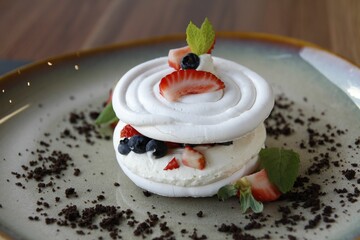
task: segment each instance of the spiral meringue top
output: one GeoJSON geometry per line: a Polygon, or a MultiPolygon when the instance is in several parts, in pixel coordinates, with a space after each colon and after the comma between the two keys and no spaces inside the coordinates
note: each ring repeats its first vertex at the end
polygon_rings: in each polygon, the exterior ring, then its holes
{"type": "Polygon", "coordinates": [[[122,121],[131,125],[141,133],[151,138],[166,141],[182,143],[199,144],[231,141],[241,137],[252,131],[268,117],[274,105],[274,97],[271,87],[261,76],[249,69],[235,62],[212,56],[213,66],[209,68],[225,83],[225,89],[214,92],[188,95],[176,102],[167,101],[159,92],[159,83],[162,78],[174,70],[167,65],[167,57],[161,57],[143,63],[134,67],[125,74],[117,84],[114,90],[112,104],[117,117],[122,121]]]}

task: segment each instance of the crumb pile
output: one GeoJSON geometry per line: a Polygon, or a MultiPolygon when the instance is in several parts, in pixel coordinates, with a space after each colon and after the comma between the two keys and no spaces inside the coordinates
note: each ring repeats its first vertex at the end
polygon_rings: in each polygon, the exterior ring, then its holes
{"type": "MultiPolygon", "coordinates": [[[[213,231],[223,235],[230,239],[267,239],[278,238],[278,228],[286,229],[287,235],[283,236],[284,239],[302,239],[302,231],[326,230],[336,226],[339,218],[345,218],[353,213],[348,212],[347,207],[358,203],[360,195],[360,173],[358,163],[360,144],[360,136],[355,139],[347,139],[348,130],[326,122],[326,112],[313,112],[312,116],[302,108],[306,107],[311,108],[312,104],[305,97],[300,107],[283,94],[276,97],[275,108],[266,123],[267,130],[270,140],[268,144],[299,149],[302,160],[310,162],[302,170],[292,191],[282,196],[280,200],[271,204],[277,206],[276,214],[270,215],[266,210],[262,213],[249,213],[241,215],[239,208],[232,211],[239,215],[239,222],[228,222],[225,218],[213,227],[213,231]],[[306,133],[306,138],[296,139],[298,133],[306,133]],[[355,154],[349,157],[346,150],[355,154]],[[334,208],[340,204],[344,208],[334,208]]],[[[151,193],[144,191],[143,197],[154,207],[140,218],[134,213],[136,209],[106,203],[109,195],[104,191],[90,199],[86,193],[92,192],[91,185],[85,190],[71,185],[72,180],[81,178],[85,170],[81,168],[81,161],[87,161],[89,165],[94,159],[84,152],[81,159],[75,158],[65,150],[75,148],[81,151],[80,142],[93,145],[106,140],[111,145],[110,138],[102,134],[96,126],[92,124],[98,113],[92,109],[68,113],[65,120],[72,127],[61,129],[59,136],[44,132],[42,139],[38,139],[38,148],[33,150],[24,149],[18,153],[18,158],[29,156],[28,163],[21,166],[23,171],[12,172],[13,179],[7,179],[7,183],[23,189],[24,194],[29,191],[37,193],[38,199],[34,202],[30,202],[34,212],[31,216],[23,216],[32,221],[37,221],[45,226],[55,227],[59,233],[65,228],[73,230],[77,237],[105,239],[106,238],[121,239],[124,232],[132,232],[133,236],[145,239],[175,239],[179,236],[184,239],[211,239],[211,232],[202,233],[200,228],[181,228],[182,222],[174,223],[171,216],[172,212],[162,212],[157,210],[157,201],[151,193]],[[59,150],[51,148],[55,141],[63,142],[66,147],[59,150]],[[36,189],[29,189],[30,182],[36,182],[36,189]],[[59,187],[62,182],[70,183],[68,188],[59,187]],[[48,197],[50,191],[52,198],[48,197]]],[[[208,222],[209,210],[205,207],[192,213],[186,212],[180,214],[184,217],[190,215],[200,223],[208,222]]],[[[121,191],[121,183],[113,182],[110,187],[117,191],[121,191]]],[[[110,178],[101,171],[96,177],[110,178]]],[[[8,206],[0,203],[0,213],[8,206]]],[[[223,208],[230,208],[227,204],[223,203],[223,208]]]]}

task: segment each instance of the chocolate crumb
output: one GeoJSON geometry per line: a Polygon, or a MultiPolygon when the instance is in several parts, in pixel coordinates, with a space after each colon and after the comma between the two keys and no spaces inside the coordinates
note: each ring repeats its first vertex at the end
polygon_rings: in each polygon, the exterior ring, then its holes
{"type": "Polygon", "coordinates": [[[203,212],[201,211],[200,210],[197,214],[198,217],[201,218],[204,216],[203,212]]]}
{"type": "Polygon", "coordinates": [[[148,191],[143,191],[143,195],[146,197],[148,197],[152,196],[152,193],[148,191]]]}
{"type": "Polygon", "coordinates": [[[65,191],[66,198],[74,197],[78,197],[78,196],[74,188],[70,187],[71,188],[67,188],[65,191]]]}
{"type": "Polygon", "coordinates": [[[348,169],[343,171],[342,172],[344,176],[345,176],[347,180],[353,180],[355,177],[356,172],[353,170],[348,169]]]}

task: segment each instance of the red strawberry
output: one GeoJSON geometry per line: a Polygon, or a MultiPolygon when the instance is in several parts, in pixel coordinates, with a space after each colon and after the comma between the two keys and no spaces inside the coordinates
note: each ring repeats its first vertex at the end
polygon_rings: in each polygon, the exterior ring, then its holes
{"type": "Polygon", "coordinates": [[[141,135],[138,131],[131,126],[132,125],[126,124],[128,125],[125,125],[121,131],[120,136],[123,137],[127,138],[131,137],[135,135],[141,135]]]}
{"type": "Polygon", "coordinates": [[[118,121],[116,121],[112,123],[111,122],[110,126],[112,129],[116,129],[115,128],[118,123],[118,121]]]}
{"type": "Polygon", "coordinates": [[[171,170],[176,169],[180,167],[175,157],[173,159],[169,161],[169,162],[165,167],[163,170],[171,170]]]}
{"type": "Polygon", "coordinates": [[[165,142],[166,146],[170,149],[179,148],[182,146],[180,143],[170,142],[165,142]]]}
{"type": "Polygon", "coordinates": [[[183,152],[182,157],[182,163],[186,166],[193,168],[195,168],[201,170],[205,168],[206,163],[205,158],[202,154],[191,147],[190,146],[186,146],[183,152]]]}
{"type": "Polygon", "coordinates": [[[216,42],[216,38],[215,38],[213,43],[209,50],[208,49],[207,54],[211,54],[213,49],[214,49],[215,44],[216,42]]]}
{"type": "Polygon", "coordinates": [[[277,199],[278,199],[281,194],[281,193],[275,185],[271,183],[265,170],[264,168],[260,171],[245,177],[248,182],[249,182],[251,186],[251,190],[253,197],[257,200],[262,202],[273,201],[277,199]]]}
{"type": "Polygon", "coordinates": [[[167,75],[161,79],[159,87],[160,89],[160,94],[168,100],[171,101],[175,101],[181,97],[190,94],[194,94],[210,92],[216,91],[225,88],[224,83],[212,73],[204,71],[199,71],[192,69],[182,70],[175,71],[167,75]]]}
{"type": "Polygon", "coordinates": [[[105,105],[108,105],[112,100],[112,89],[110,89],[108,98],[105,105]]]}
{"type": "Polygon", "coordinates": [[[189,46],[185,46],[185,47],[173,49],[170,50],[168,56],[168,62],[169,66],[177,70],[181,69],[180,68],[180,64],[182,60],[183,57],[187,54],[191,52],[191,50],[189,46]]]}

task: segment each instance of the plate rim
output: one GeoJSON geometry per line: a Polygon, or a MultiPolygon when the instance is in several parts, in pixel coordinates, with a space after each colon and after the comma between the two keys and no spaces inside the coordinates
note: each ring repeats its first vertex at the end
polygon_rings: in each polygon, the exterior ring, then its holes
{"type": "MultiPolygon", "coordinates": [[[[171,34],[133,40],[115,43],[98,47],[80,50],[61,54],[35,61],[16,69],[10,71],[1,76],[0,77],[0,86],[11,79],[16,77],[22,73],[31,71],[35,71],[40,68],[47,66],[50,64],[56,64],[78,58],[93,56],[97,54],[142,46],[146,46],[166,42],[172,42],[184,40],[185,44],[186,34],[171,34]]],[[[345,57],[328,49],[311,42],[287,36],[260,32],[248,32],[226,31],[221,31],[216,33],[216,38],[232,40],[249,40],[286,45],[300,49],[305,47],[309,47],[319,51],[323,51],[340,59],[360,69],[360,65],[345,57]]]]}
{"type": "MultiPolygon", "coordinates": [[[[38,60],[8,72],[1,76],[0,77],[0,86],[26,72],[37,71],[48,66],[48,63],[57,64],[66,62],[78,58],[84,58],[97,55],[98,54],[143,46],[148,46],[154,44],[174,42],[183,40],[185,45],[185,34],[174,34],[170,35],[165,35],[128,41],[122,42],[76,51],[66,53],[38,60]]],[[[306,47],[309,47],[319,51],[323,51],[344,61],[360,69],[360,65],[339,54],[311,42],[291,37],[281,35],[256,32],[246,32],[225,31],[221,32],[217,32],[216,37],[220,39],[231,40],[249,40],[275,44],[285,45],[299,49],[306,47]]],[[[11,233],[3,229],[0,232],[0,240],[11,240],[15,239],[11,235],[11,233]]],[[[355,240],[360,240],[360,236],[355,235],[355,240]]]]}

